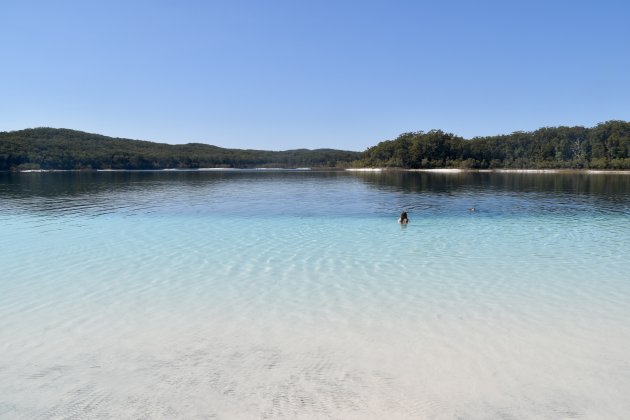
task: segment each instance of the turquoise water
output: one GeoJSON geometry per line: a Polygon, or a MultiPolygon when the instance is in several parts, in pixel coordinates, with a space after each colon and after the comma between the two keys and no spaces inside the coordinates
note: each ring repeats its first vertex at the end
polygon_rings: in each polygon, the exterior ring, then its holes
{"type": "Polygon", "coordinates": [[[219,172],[69,173],[0,174],[0,418],[472,418],[626,418],[630,410],[630,263],[630,175],[542,174],[341,173],[250,171],[219,172]],[[412,223],[402,227],[395,222],[401,209],[407,210],[412,223]]]}

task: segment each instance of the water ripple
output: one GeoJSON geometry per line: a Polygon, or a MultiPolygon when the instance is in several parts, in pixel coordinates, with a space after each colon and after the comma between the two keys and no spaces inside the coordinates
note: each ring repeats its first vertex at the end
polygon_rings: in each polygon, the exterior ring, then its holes
{"type": "Polygon", "coordinates": [[[0,378],[0,418],[98,418],[621,418],[629,411],[630,367],[626,357],[630,342],[630,285],[627,280],[627,256],[630,251],[629,200],[627,179],[540,178],[476,177],[458,180],[439,176],[364,177],[345,174],[133,174],[36,177],[0,181],[0,378]],[[412,223],[404,228],[394,222],[401,207],[409,211],[412,223]]]}

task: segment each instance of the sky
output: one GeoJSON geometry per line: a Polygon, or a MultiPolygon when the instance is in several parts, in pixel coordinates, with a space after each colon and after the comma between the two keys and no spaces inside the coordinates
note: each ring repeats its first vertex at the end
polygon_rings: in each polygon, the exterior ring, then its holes
{"type": "Polygon", "coordinates": [[[331,148],[360,151],[405,132],[438,129],[468,138],[533,130],[544,126],[575,125],[590,127],[607,120],[630,120],[630,2],[625,0],[431,1],[327,1],[250,1],[138,0],[66,1],[0,0],[0,132],[35,127],[69,128],[116,137],[148,140],[173,144],[195,142],[233,148],[273,150],[331,148]]]}

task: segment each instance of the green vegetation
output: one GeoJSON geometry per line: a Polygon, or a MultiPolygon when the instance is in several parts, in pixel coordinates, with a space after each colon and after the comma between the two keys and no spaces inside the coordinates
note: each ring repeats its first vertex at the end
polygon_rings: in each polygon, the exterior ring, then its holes
{"type": "Polygon", "coordinates": [[[109,137],[66,129],[40,128],[9,132],[0,132],[0,170],[51,169],[74,170],[95,169],[189,169],[209,167],[242,168],[265,167],[295,168],[300,167],[327,168],[364,167],[386,167],[412,169],[427,168],[459,168],[474,169],[519,168],[543,169],[548,168],[630,169],[630,122],[610,121],[592,128],[576,127],[549,127],[530,132],[517,132],[507,135],[480,137],[469,140],[438,130],[402,134],[395,140],[384,141],[362,153],[330,149],[273,151],[229,149],[203,144],[173,145],[109,137]]]}
{"type": "Polygon", "coordinates": [[[66,170],[89,169],[181,169],[212,167],[239,168],[270,167],[292,168],[301,167],[346,167],[361,156],[359,152],[344,151],[329,149],[308,150],[304,149],[277,152],[271,151],[228,149],[204,144],[195,143],[180,145],[173,145],[144,141],[114,138],[66,129],[36,128],[10,132],[0,132],[0,170],[49,169],[66,170]]]}
{"type": "Polygon", "coordinates": [[[361,159],[353,165],[359,167],[443,168],[489,169],[500,168],[517,168],[540,169],[553,168],[630,169],[630,123],[622,121],[608,121],[593,128],[575,127],[554,127],[542,128],[533,132],[516,132],[512,134],[487,137],[480,137],[469,140],[438,130],[402,134],[397,139],[383,142],[366,150],[361,159]]]}

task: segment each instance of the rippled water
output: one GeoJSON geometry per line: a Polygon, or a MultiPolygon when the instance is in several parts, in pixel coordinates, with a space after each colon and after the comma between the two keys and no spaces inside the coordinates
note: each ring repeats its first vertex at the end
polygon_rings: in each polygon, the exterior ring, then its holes
{"type": "Polygon", "coordinates": [[[630,411],[630,201],[630,175],[524,174],[339,173],[229,171],[195,172],[0,174],[0,419],[105,418],[387,418],[492,419],[627,418],[630,411]],[[411,224],[401,228],[395,220],[402,209],[408,210],[411,224]]]}

